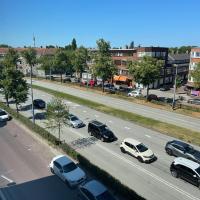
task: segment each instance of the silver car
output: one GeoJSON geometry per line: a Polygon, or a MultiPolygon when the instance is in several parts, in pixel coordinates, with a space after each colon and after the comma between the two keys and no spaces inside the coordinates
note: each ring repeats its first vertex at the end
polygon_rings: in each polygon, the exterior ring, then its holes
{"type": "Polygon", "coordinates": [[[69,117],[69,122],[70,126],[72,126],[74,128],[79,128],[84,126],[84,125],[83,121],[79,119],[79,118],[74,115],[70,114],[69,117]]]}

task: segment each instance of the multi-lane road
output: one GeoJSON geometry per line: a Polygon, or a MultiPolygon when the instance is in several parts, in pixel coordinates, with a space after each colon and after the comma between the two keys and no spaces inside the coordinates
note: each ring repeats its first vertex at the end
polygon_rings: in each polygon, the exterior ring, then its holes
{"type": "Polygon", "coordinates": [[[132,112],[143,116],[155,119],[160,121],[169,123],[174,124],[178,126],[187,128],[195,131],[199,131],[200,129],[200,119],[194,118],[176,113],[175,113],[168,111],[154,108],[138,104],[124,100],[111,97],[88,91],[82,90],[75,88],[71,87],[67,87],[65,83],[65,85],[52,83],[50,82],[46,82],[38,80],[35,80],[33,84],[36,85],[44,87],[58,91],[70,94],[79,97],[110,106],[116,108],[130,112],[132,112]]]}
{"type": "MultiPolygon", "coordinates": [[[[124,183],[144,197],[150,200],[160,199],[165,200],[173,199],[174,200],[180,200],[184,199],[189,200],[200,200],[200,192],[198,188],[179,179],[173,178],[170,173],[169,167],[174,158],[169,156],[165,152],[164,147],[167,141],[172,140],[172,138],[129,122],[112,116],[101,113],[78,104],[65,100],[65,104],[69,106],[70,112],[78,116],[87,124],[91,119],[96,119],[105,123],[111,128],[118,138],[118,141],[111,143],[104,143],[100,141],[93,140],[87,133],[87,126],[80,129],[75,129],[68,127],[64,128],[61,136],[67,143],[71,144],[74,148],[93,162],[110,173],[124,183]],[[131,137],[139,140],[148,146],[155,154],[159,158],[154,163],[150,164],[139,163],[136,159],[128,155],[121,153],[119,147],[121,141],[127,137],[131,137]]],[[[52,97],[51,95],[34,89],[35,98],[41,98],[48,102],[52,97]]],[[[45,128],[44,120],[42,117],[44,111],[36,110],[37,123],[45,128]]],[[[32,115],[28,105],[30,105],[30,100],[28,100],[22,112],[25,116],[29,117],[32,115]]],[[[55,131],[51,134],[58,135],[55,131]]]]}
{"type": "Polygon", "coordinates": [[[77,191],[69,189],[57,176],[51,174],[49,170],[48,165],[53,156],[55,156],[55,152],[48,146],[42,142],[40,142],[30,135],[29,131],[16,124],[16,122],[12,121],[5,124],[0,123],[0,200],[47,200],[69,199],[73,200],[77,199],[77,191]]]}

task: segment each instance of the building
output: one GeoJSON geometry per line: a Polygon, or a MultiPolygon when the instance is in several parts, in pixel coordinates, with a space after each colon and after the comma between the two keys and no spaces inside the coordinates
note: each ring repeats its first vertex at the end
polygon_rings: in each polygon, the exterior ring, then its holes
{"type": "Polygon", "coordinates": [[[177,71],[177,74],[180,78],[182,82],[183,83],[187,83],[189,71],[190,55],[191,54],[169,54],[168,57],[168,64],[166,76],[167,78],[168,76],[167,81],[171,82],[169,83],[174,83],[176,73],[177,71]]]}
{"type": "Polygon", "coordinates": [[[189,73],[188,82],[187,84],[188,88],[192,89],[193,87],[194,89],[194,80],[191,74],[192,71],[194,70],[198,63],[200,63],[200,48],[193,48],[191,49],[190,58],[189,73]]]}

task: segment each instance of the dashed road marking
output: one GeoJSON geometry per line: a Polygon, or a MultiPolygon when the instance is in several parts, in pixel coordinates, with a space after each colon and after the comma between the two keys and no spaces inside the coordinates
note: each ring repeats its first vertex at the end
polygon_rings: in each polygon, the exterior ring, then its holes
{"type": "Polygon", "coordinates": [[[110,120],[107,122],[112,123],[114,123],[110,120]]]}
{"type": "Polygon", "coordinates": [[[83,110],[84,113],[88,112],[84,110],[83,110]]]}
{"type": "Polygon", "coordinates": [[[151,136],[147,135],[145,135],[146,137],[151,138],[151,136]]]}
{"type": "Polygon", "coordinates": [[[93,115],[97,118],[100,116],[98,115],[93,115]]]}
{"type": "Polygon", "coordinates": [[[14,181],[10,179],[3,175],[1,175],[2,178],[6,180],[10,183],[13,183],[14,181]]]}

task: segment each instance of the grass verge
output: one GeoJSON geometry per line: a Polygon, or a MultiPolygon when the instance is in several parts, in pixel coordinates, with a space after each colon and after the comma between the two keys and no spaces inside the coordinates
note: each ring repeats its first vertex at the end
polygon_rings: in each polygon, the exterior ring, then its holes
{"type": "Polygon", "coordinates": [[[83,105],[101,112],[121,118],[121,119],[130,121],[135,123],[139,125],[159,132],[185,141],[191,143],[195,144],[200,146],[200,132],[188,129],[171,124],[152,119],[153,118],[148,118],[140,115],[114,108],[98,103],[78,97],[68,94],[60,92],[50,89],[39,86],[33,85],[33,88],[46,92],[54,96],[57,96],[61,98],[66,99],[79,104],[83,105]]]}
{"type": "Polygon", "coordinates": [[[48,131],[36,124],[33,124],[32,121],[27,118],[21,114],[16,112],[15,110],[10,108],[11,107],[7,107],[4,103],[0,102],[0,108],[2,108],[5,110],[15,118],[24,124],[24,125],[35,133],[39,135],[43,138],[48,141],[49,144],[54,146],[55,147],[59,148],[68,155],[78,161],[80,164],[82,166],[87,170],[89,171],[91,175],[92,175],[101,181],[108,187],[112,189],[116,194],[122,196],[124,199],[129,200],[145,200],[144,198],[139,195],[133,190],[123,184],[117,179],[104,170],[100,168],[92,163],[85,157],[76,151],[69,145],[67,143],[61,142],[54,136],[48,132],[48,131]]]}

